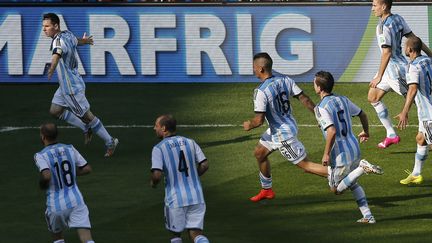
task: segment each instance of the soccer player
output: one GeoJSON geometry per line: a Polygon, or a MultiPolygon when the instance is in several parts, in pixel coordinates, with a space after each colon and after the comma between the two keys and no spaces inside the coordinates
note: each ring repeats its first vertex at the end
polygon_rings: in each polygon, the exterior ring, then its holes
{"type": "Polygon", "coordinates": [[[53,13],[48,13],[43,15],[43,30],[46,36],[52,38],[51,50],[52,52],[52,58],[51,65],[48,71],[48,78],[51,79],[55,69],[57,71],[59,82],[59,87],[54,95],[50,109],[50,114],[57,118],[65,121],[74,126],[79,128],[84,132],[86,145],[91,140],[93,132],[97,134],[105,143],[106,148],[105,157],[109,157],[113,155],[116,148],[119,142],[117,138],[113,138],[107,131],[100,120],[90,111],[90,106],[85,95],[85,84],[81,76],[78,72],[77,51],[77,45],[89,44],[93,44],[93,40],[91,36],[87,38],[85,32],[82,39],[78,39],[68,30],[60,31],[60,21],[58,16],[53,13]]]}
{"type": "MultiPolygon", "coordinates": [[[[381,51],[381,59],[379,69],[376,75],[370,83],[370,87],[368,95],[368,100],[374,108],[381,122],[386,130],[386,138],[378,144],[378,147],[384,149],[393,144],[399,143],[400,138],[396,133],[388,114],[388,109],[381,100],[386,93],[392,90],[400,95],[406,95],[407,90],[407,86],[405,78],[405,68],[408,62],[402,54],[401,45],[402,36],[411,37],[415,36],[403,18],[396,14],[391,14],[392,0],[373,0],[372,9],[376,17],[380,17],[380,21],[376,29],[376,34],[379,47],[381,51]]],[[[426,45],[422,45],[422,49],[430,56],[432,56],[432,52],[426,45]]]]}
{"type": "Polygon", "coordinates": [[[171,243],[182,243],[181,234],[186,228],[189,232],[190,238],[196,243],[207,243],[209,241],[202,233],[206,208],[202,188],[199,177],[205,173],[208,169],[208,162],[200,147],[194,140],[184,137],[176,135],[176,119],[171,115],[162,115],[156,119],[154,129],[156,134],[162,141],[154,146],[152,153],[151,186],[154,187],[162,180],[162,173],[165,177],[165,228],[174,234],[171,243]]]}
{"type": "Polygon", "coordinates": [[[329,72],[321,71],[315,74],[314,82],[314,87],[316,94],[320,96],[321,100],[315,109],[315,115],[324,136],[326,142],[321,164],[328,167],[328,178],[331,191],[338,195],[349,188],[352,192],[363,217],[356,222],[363,223],[368,223],[372,224],[376,222],[368,206],[365,193],[362,187],[357,183],[357,179],[362,175],[366,173],[382,174],[383,172],[379,166],[373,165],[365,160],[360,160],[360,151],[359,144],[352,130],[351,116],[359,116],[363,130],[358,136],[361,142],[367,141],[369,137],[368,128],[368,120],[366,114],[346,97],[332,94],[334,82],[333,76],[329,72]]]}
{"type": "Polygon", "coordinates": [[[268,157],[272,152],[278,149],[285,158],[293,163],[307,172],[327,177],[327,169],[321,165],[308,160],[304,146],[297,138],[297,126],[294,118],[292,115],[289,97],[295,97],[308,109],[313,113],[314,104],[310,99],[296,84],[292,79],[286,76],[279,76],[277,77],[272,75],[272,58],[266,53],[257,53],[253,59],[253,68],[255,76],[261,81],[260,85],[255,89],[254,96],[254,105],[255,117],[242,123],[244,130],[248,131],[262,125],[265,119],[268,121],[269,127],[263,134],[256,147],[254,153],[258,163],[259,171],[259,176],[262,188],[258,194],[250,198],[251,201],[256,202],[265,199],[273,199],[276,195],[272,189],[272,180],[270,164],[268,157]]]}
{"type": "Polygon", "coordinates": [[[424,181],[421,175],[421,169],[428,155],[428,145],[432,144],[432,105],[431,88],[432,62],[431,58],[421,55],[422,41],[417,37],[409,37],[406,43],[405,50],[406,57],[407,55],[410,60],[408,67],[407,82],[409,86],[404,106],[400,114],[395,117],[399,119],[398,128],[405,129],[408,122],[408,113],[412,104],[415,101],[417,107],[419,126],[418,133],[416,137],[417,145],[417,149],[414,166],[412,173],[407,169],[408,177],[400,181],[401,184],[420,184],[424,181]]]}
{"type": "Polygon", "coordinates": [[[56,125],[52,123],[46,123],[40,126],[40,137],[45,147],[43,150],[35,154],[34,159],[37,166],[40,172],[40,185],[41,189],[46,190],[47,201],[46,202],[47,208],[45,212],[45,216],[48,228],[52,235],[54,243],[64,243],[63,231],[67,228],[76,228],[81,242],[86,243],[95,243],[92,239],[90,228],[89,212],[76,181],[76,176],[86,175],[91,172],[91,167],[76,149],[71,145],[62,144],[57,142],[57,137],[58,133],[56,125]]]}

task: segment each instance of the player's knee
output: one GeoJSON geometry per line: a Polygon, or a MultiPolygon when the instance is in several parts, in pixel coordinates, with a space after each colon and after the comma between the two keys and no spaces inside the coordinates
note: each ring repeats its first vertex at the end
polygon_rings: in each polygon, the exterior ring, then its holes
{"type": "Polygon", "coordinates": [[[49,111],[50,115],[54,117],[55,118],[60,118],[60,117],[62,113],[62,111],[57,109],[52,109],[52,107],[49,111]]]}
{"type": "Polygon", "coordinates": [[[260,162],[264,161],[266,157],[265,158],[265,153],[264,153],[259,149],[255,149],[254,154],[254,155],[258,162],[260,162]]]}
{"type": "Polygon", "coordinates": [[[425,139],[423,133],[419,132],[416,137],[416,140],[417,144],[424,145],[425,143],[425,139]]]}

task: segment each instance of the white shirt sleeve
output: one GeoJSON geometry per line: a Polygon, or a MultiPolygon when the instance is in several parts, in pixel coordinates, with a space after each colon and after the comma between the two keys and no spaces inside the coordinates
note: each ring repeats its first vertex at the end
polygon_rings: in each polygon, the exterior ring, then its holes
{"type": "Polygon", "coordinates": [[[196,163],[198,163],[202,162],[207,159],[206,158],[203,152],[200,147],[196,142],[192,140],[193,142],[194,147],[195,151],[195,159],[196,163]]]}
{"type": "Polygon", "coordinates": [[[38,167],[39,171],[40,172],[46,169],[49,169],[49,161],[47,161],[44,157],[37,153],[34,156],[34,160],[37,167],[38,167]]]}
{"type": "Polygon", "coordinates": [[[63,41],[58,37],[56,37],[53,42],[52,51],[52,55],[56,54],[61,56],[64,55],[62,54],[67,52],[67,48],[63,41]]]}
{"type": "Polygon", "coordinates": [[[88,164],[88,163],[80,153],[72,146],[72,151],[73,149],[76,165],[78,167],[82,167],[88,164]]]}
{"type": "Polygon", "coordinates": [[[321,107],[317,106],[315,108],[315,115],[320,127],[324,130],[325,130],[330,126],[334,124],[333,120],[332,120],[331,116],[327,110],[321,107]]]}
{"type": "Polygon", "coordinates": [[[346,100],[347,98],[348,107],[351,117],[356,116],[358,116],[361,112],[362,110],[355,104],[350,100],[347,97],[346,100]]]}
{"type": "Polygon", "coordinates": [[[408,71],[407,75],[406,76],[407,84],[419,84],[420,71],[415,65],[409,64],[408,71]]]}
{"type": "Polygon", "coordinates": [[[412,32],[412,31],[404,19],[401,16],[401,23],[403,27],[402,34],[404,36],[409,33],[412,32]]]}
{"type": "Polygon", "coordinates": [[[154,169],[163,170],[163,157],[161,149],[160,149],[155,146],[152,151],[152,165],[151,169],[153,170],[154,169]]]}
{"type": "Polygon", "coordinates": [[[254,111],[257,112],[266,112],[267,100],[267,98],[263,91],[256,89],[254,95],[254,111]]]}
{"type": "Polygon", "coordinates": [[[382,49],[383,46],[387,46],[391,47],[392,45],[392,36],[391,31],[387,26],[383,26],[383,33],[379,35],[379,45],[382,49]]]}
{"type": "Polygon", "coordinates": [[[290,96],[296,96],[302,93],[303,92],[301,88],[298,87],[294,80],[291,80],[291,90],[290,88],[291,93],[290,96]]]}

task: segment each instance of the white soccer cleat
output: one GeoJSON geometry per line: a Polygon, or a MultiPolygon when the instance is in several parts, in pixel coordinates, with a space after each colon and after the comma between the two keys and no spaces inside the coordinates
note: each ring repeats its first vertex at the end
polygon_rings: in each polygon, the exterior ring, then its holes
{"type": "Polygon", "coordinates": [[[372,173],[373,174],[382,175],[384,173],[383,169],[379,166],[378,165],[374,165],[370,163],[364,159],[363,158],[360,162],[359,167],[363,168],[366,174],[372,173]]]}
{"type": "Polygon", "coordinates": [[[376,222],[375,218],[372,216],[371,216],[367,218],[362,218],[356,221],[357,223],[368,224],[375,224],[376,222]]]}
{"type": "Polygon", "coordinates": [[[113,156],[115,150],[119,143],[119,140],[116,138],[112,138],[112,142],[108,147],[107,145],[107,150],[104,156],[105,157],[109,157],[113,156]]]}

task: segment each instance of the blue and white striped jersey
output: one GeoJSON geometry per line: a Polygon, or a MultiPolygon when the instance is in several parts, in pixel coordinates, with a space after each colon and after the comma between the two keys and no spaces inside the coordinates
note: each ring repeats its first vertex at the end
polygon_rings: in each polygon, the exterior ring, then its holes
{"type": "Polygon", "coordinates": [[[360,159],[360,150],[358,141],[352,130],[352,123],[351,116],[357,116],[361,113],[361,109],[349,100],[347,97],[335,95],[329,95],[324,97],[321,101],[315,108],[315,115],[325,139],[327,135],[326,129],[332,125],[336,128],[336,137],[334,146],[331,152],[331,161],[330,165],[332,168],[339,166],[348,165],[356,160],[360,159]]]}
{"type": "Polygon", "coordinates": [[[386,46],[391,47],[392,53],[389,63],[385,71],[391,79],[396,80],[401,80],[405,79],[407,61],[402,52],[401,43],[402,37],[412,32],[411,30],[405,21],[400,15],[396,14],[392,14],[383,21],[380,18],[380,22],[377,26],[376,31],[377,41],[381,51],[382,51],[382,47],[386,46]]]}
{"type": "Polygon", "coordinates": [[[418,89],[417,93],[415,97],[415,101],[417,108],[419,121],[428,121],[432,120],[432,86],[431,82],[432,68],[432,59],[428,57],[424,56],[418,56],[416,59],[409,63],[408,69],[407,80],[408,84],[418,84],[418,89]]]}
{"type": "Polygon", "coordinates": [[[296,121],[292,115],[289,97],[299,95],[303,92],[292,79],[286,76],[282,76],[278,77],[272,76],[261,83],[254,93],[254,112],[265,112],[265,116],[270,128],[273,142],[281,142],[296,136],[298,131],[296,121]]]}
{"type": "Polygon", "coordinates": [[[53,212],[59,212],[85,203],[76,182],[76,167],[83,167],[88,163],[75,148],[71,145],[56,143],[46,147],[41,151],[35,154],[34,159],[37,166],[40,172],[44,170],[50,170],[51,174],[51,180],[46,193],[47,197],[47,210],[53,212]]]}
{"type": "Polygon", "coordinates": [[[175,208],[204,203],[204,198],[202,188],[197,170],[198,164],[206,160],[206,158],[201,149],[194,140],[180,136],[172,136],[163,139],[160,143],[154,146],[152,153],[152,170],[157,169],[163,171],[165,178],[165,205],[171,208],[175,208]]]}
{"type": "Polygon", "coordinates": [[[72,95],[80,92],[85,89],[85,84],[81,76],[78,71],[77,50],[78,40],[71,31],[65,30],[56,35],[53,39],[51,46],[52,54],[54,55],[56,54],[61,56],[61,57],[57,66],[56,69],[59,80],[60,87],[63,93],[67,95],[72,95]]]}

